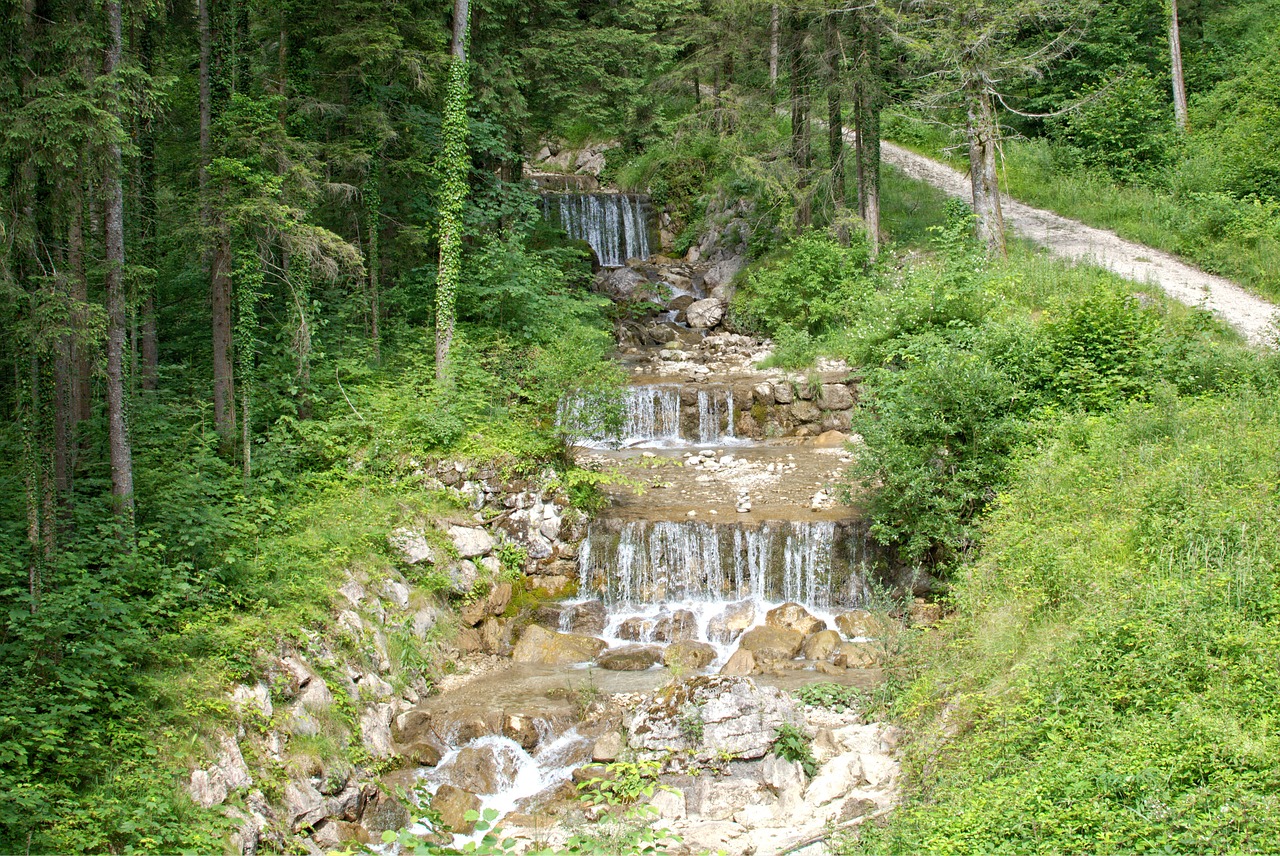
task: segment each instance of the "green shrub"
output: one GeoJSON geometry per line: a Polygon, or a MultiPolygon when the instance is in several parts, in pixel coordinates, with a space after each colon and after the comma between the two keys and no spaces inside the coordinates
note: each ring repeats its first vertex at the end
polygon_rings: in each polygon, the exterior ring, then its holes
{"type": "Polygon", "coordinates": [[[812,751],[813,738],[800,727],[785,723],[778,729],[770,752],[786,761],[799,762],[806,775],[812,777],[817,774],[818,765],[812,751]]]}

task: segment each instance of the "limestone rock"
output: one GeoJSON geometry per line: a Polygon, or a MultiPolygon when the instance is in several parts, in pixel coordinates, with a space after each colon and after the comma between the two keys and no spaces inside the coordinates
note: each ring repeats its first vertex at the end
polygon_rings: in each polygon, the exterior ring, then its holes
{"type": "Polygon", "coordinates": [[[685,819],[687,815],[686,800],[684,793],[680,789],[658,790],[650,799],[649,804],[655,809],[657,818],[665,821],[685,819]]]}
{"type": "Polygon", "coordinates": [[[816,422],[820,420],[822,413],[820,409],[814,402],[806,400],[800,400],[792,404],[790,409],[792,414],[797,421],[804,423],[816,422]]]}
{"type": "Polygon", "coordinates": [[[759,758],[771,747],[780,726],[801,721],[795,699],[775,688],[757,686],[749,677],[697,676],[665,687],[637,709],[629,724],[630,745],[639,750],[673,751],[689,750],[699,757],[715,757],[722,751],[744,759],[759,758]]]}
{"type": "Polygon", "coordinates": [[[804,642],[802,649],[802,655],[808,660],[830,660],[839,649],[842,643],[841,637],[836,631],[827,629],[819,631],[807,637],[804,642]]]}
{"type": "Polygon", "coordinates": [[[812,806],[821,806],[843,796],[859,785],[865,783],[860,755],[856,752],[850,752],[836,757],[823,766],[818,775],[809,785],[805,793],[805,801],[812,806]]]}
{"type": "Polygon", "coordinates": [[[794,399],[794,391],[790,383],[784,381],[773,385],[773,392],[775,401],[779,404],[791,404],[794,399]]]}
{"type": "Polygon", "coordinates": [[[848,435],[839,430],[825,430],[814,439],[813,444],[814,448],[842,448],[848,440],[848,435]]]}
{"type": "Polygon", "coordinates": [[[858,669],[875,667],[879,660],[878,652],[874,644],[863,642],[842,642],[833,659],[834,664],[841,667],[858,669]]]}
{"type": "Polygon", "coordinates": [[[368,799],[361,816],[361,823],[375,838],[385,831],[397,831],[407,826],[410,821],[409,811],[397,798],[380,790],[368,799]]]}
{"type": "Polygon", "coordinates": [[[663,665],[695,671],[703,669],[712,663],[716,657],[716,649],[707,643],[689,640],[683,640],[674,643],[665,648],[662,655],[663,665]]]}
{"type": "Polygon", "coordinates": [[[750,651],[755,657],[756,661],[791,660],[799,654],[805,637],[802,633],[790,629],[765,625],[754,628],[743,635],[739,644],[740,650],[750,651]]]}
{"type": "Polygon", "coordinates": [[[512,659],[517,662],[559,665],[591,661],[607,645],[603,640],[582,635],[561,633],[551,631],[537,625],[530,625],[525,631],[516,645],[512,654],[512,659]]]}
{"type": "Polygon", "coordinates": [[[728,820],[745,807],[771,803],[775,800],[774,796],[761,782],[752,779],[732,778],[720,780],[709,777],[698,777],[689,799],[690,813],[697,817],[714,820],[728,820]]]}
{"type": "Polygon", "coordinates": [[[821,390],[821,403],[824,409],[833,410],[847,410],[853,407],[854,401],[853,396],[848,387],[842,384],[823,384],[821,390]]]}
{"type": "Polygon", "coordinates": [[[837,628],[848,639],[862,638],[876,638],[884,635],[889,629],[885,619],[881,616],[866,610],[853,610],[836,616],[835,621],[837,628]]]}
{"type": "Polygon", "coordinates": [[[605,763],[616,760],[622,753],[625,747],[625,741],[623,735],[617,731],[610,731],[596,740],[592,749],[592,762],[605,763]]]}
{"type": "Polygon", "coordinates": [[[194,802],[205,808],[211,808],[222,803],[226,800],[228,793],[225,782],[215,775],[203,769],[198,769],[192,772],[188,787],[188,791],[194,802]]]}
{"type": "Polygon", "coordinates": [[[370,755],[377,758],[386,758],[395,754],[393,746],[391,732],[392,706],[387,703],[369,706],[360,717],[361,742],[370,755]]]}
{"type": "Polygon", "coordinates": [[[472,561],[463,560],[450,563],[446,568],[446,574],[450,583],[450,590],[457,595],[466,595],[473,591],[481,576],[478,567],[472,561]]]}
{"type": "Polygon", "coordinates": [[[707,298],[693,303],[685,310],[688,324],[692,329],[707,329],[715,326],[723,320],[726,312],[726,304],[722,300],[715,298],[707,298]]]}
{"type": "Polygon", "coordinates": [[[657,664],[664,657],[661,647],[648,645],[627,645],[618,648],[604,651],[598,656],[596,662],[601,668],[612,671],[643,671],[657,664]]]}
{"type": "Polygon", "coordinates": [[[601,290],[607,295],[615,299],[628,300],[642,286],[648,283],[644,275],[633,269],[626,267],[621,267],[608,274],[601,283],[601,290]]]}
{"type": "Polygon", "coordinates": [[[504,612],[512,597],[512,587],[510,583],[503,582],[493,586],[487,595],[468,604],[459,611],[459,618],[463,624],[470,626],[478,626],[486,617],[499,616],[504,612]]]}
{"type": "Polygon", "coordinates": [[[692,639],[697,635],[697,617],[689,610],[678,610],[673,613],[662,615],[654,623],[652,633],[652,640],[659,642],[673,642],[692,639]]]}
{"type": "Polygon", "coordinates": [[[942,608],[939,604],[927,602],[917,597],[909,608],[910,621],[913,626],[931,626],[942,619],[942,608]]]}
{"type": "Polygon", "coordinates": [[[736,639],[754,624],[756,615],[754,602],[750,600],[745,600],[728,604],[721,613],[711,619],[708,624],[708,636],[713,640],[722,644],[726,644],[736,639]]]}
{"type": "Polygon", "coordinates": [[[434,548],[430,545],[422,531],[405,528],[400,528],[393,531],[389,537],[389,544],[400,556],[405,563],[413,565],[425,562],[433,565],[438,562],[437,554],[434,548]]]}
{"type": "Polygon", "coordinates": [[[464,559],[472,558],[486,555],[492,551],[496,545],[493,536],[483,529],[457,526],[450,526],[448,532],[451,540],[459,556],[464,559]]]}
{"type": "Polygon", "coordinates": [[[602,634],[607,622],[607,611],[602,601],[598,600],[591,600],[566,606],[561,614],[560,627],[572,633],[593,636],[602,634]]]}
{"type": "Polygon", "coordinates": [[[740,256],[732,256],[711,266],[704,275],[704,286],[709,289],[729,284],[743,268],[746,260],[740,256]]]}
{"type": "Polygon", "coordinates": [[[683,824],[676,830],[682,838],[683,852],[692,854],[715,853],[721,856],[749,856],[756,851],[745,827],[730,821],[702,821],[683,824]]]}
{"type": "Polygon", "coordinates": [[[273,713],[273,707],[269,689],[265,683],[259,683],[254,685],[237,685],[230,694],[232,706],[242,713],[251,713],[260,715],[269,720],[273,713]]]}
{"type": "Polygon", "coordinates": [[[471,834],[475,828],[475,821],[469,821],[465,818],[468,811],[480,811],[481,801],[476,794],[449,784],[442,784],[435,793],[430,806],[440,813],[440,821],[443,828],[456,834],[471,834]]]}
{"type": "Polygon", "coordinates": [[[478,745],[462,747],[448,771],[448,776],[452,784],[476,794],[495,794],[507,787],[514,779],[518,769],[519,759],[514,748],[510,744],[482,742],[478,745]]]}
{"type": "Polygon", "coordinates": [[[740,648],[732,654],[728,660],[721,668],[719,674],[725,676],[748,676],[755,673],[757,665],[754,655],[751,651],[740,648]]]}
{"type": "Polygon", "coordinates": [[[826,630],[827,623],[816,617],[801,605],[794,603],[789,603],[776,606],[764,615],[764,623],[771,627],[780,627],[786,630],[794,630],[802,636],[808,636],[821,630],[826,630]]]}
{"type": "Polygon", "coordinates": [[[312,826],[326,815],[325,799],[309,782],[291,780],[285,787],[283,800],[286,820],[290,829],[295,832],[312,826]]]}

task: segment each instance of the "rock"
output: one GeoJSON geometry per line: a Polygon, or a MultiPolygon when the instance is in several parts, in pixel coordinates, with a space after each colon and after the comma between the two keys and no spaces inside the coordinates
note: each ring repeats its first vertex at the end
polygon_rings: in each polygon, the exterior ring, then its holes
{"type": "Polygon", "coordinates": [[[511,638],[515,619],[487,618],[479,629],[480,634],[481,650],[487,653],[500,656],[509,656],[512,651],[511,638]]]}
{"type": "Polygon", "coordinates": [[[668,667],[696,671],[703,669],[716,660],[716,649],[707,643],[690,640],[681,640],[668,646],[662,653],[662,662],[668,667]]]}
{"type": "Polygon", "coordinates": [[[633,269],[626,267],[622,267],[613,271],[604,277],[600,287],[603,292],[614,299],[625,300],[630,299],[640,286],[647,284],[647,280],[644,275],[633,269]]]}
{"type": "Polygon", "coordinates": [[[442,756],[441,750],[432,743],[422,742],[416,742],[404,748],[399,754],[413,764],[418,766],[433,767],[438,764],[442,756]]]}
{"type": "Polygon", "coordinates": [[[806,638],[802,647],[802,654],[806,660],[830,660],[843,644],[839,633],[830,629],[819,631],[806,638]]]}
{"type": "Polygon", "coordinates": [[[603,633],[608,619],[607,611],[602,601],[598,600],[590,600],[585,602],[565,606],[561,614],[559,621],[560,628],[572,633],[593,636],[597,636],[603,633]]]}
{"type": "Polygon", "coordinates": [[[411,621],[411,630],[414,636],[423,640],[434,627],[437,621],[438,615],[435,609],[428,607],[415,612],[411,621]]]}
{"type": "Polygon", "coordinates": [[[773,385],[767,382],[763,382],[756,385],[753,389],[753,397],[755,401],[766,406],[771,406],[774,402],[773,385]]]}
{"type": "Polygon", "coordinates": [[[592,761],[599,763],[606,763],[616,760],[622,753],[625,748],[625,741],[623,735],[617,731],[610,731],[596,740],[592,750],[592,761]]]}
{"type": "Polygon", "coordinates": [[[729,284],[745,265],[745,259],[740,256],[732,256],[711,266],[704,275],[704,286],[709,289],[729,284]]]}
{"type": "Polygon", "coordinates": [[[839,430],[825,430],[815,438],[812,445],[816,448],[842,448],[848,440],[848,435],[839,430]]]}
{"type": "Polygon", "coordinates": [[[799,654],[805,637],[799,632],[781,627],[764,626],[754,628],[743,635],[739,643],[739,649],[749,651],[754,655],[756,662],[793,659],[799,654]]]}
{"type": "Polygon", "coordinates": [[[270,691],[266,684],[259,683],[254,685],[237,685],[230,694],[230,699],[234,708],[242,714],[251,713],[269,719],[273,713],[270,691]]]}
{"type": "Polygon", "coordinates": [[[931,626],[942,619],[942,608],[940,604],[926,602],[922,599],[917,598],[909,607],[910,622],[914,626],[931,626]]]}
{"type": "Polygon", "coordinates": [[[450,563],[446,568],[446,574],[450,582],[450,590],[457,595],[466,595],[473,591],[481,576],[477,566],[469,560],[450,563]]]}
{"type": "Polygon", "coordinates": [[[516,662],[534,663],[549,665],[559,665],[591,661],[607,644],[602,640],[592,637],[550,631],[537,625],[530,625],[525,631],[516,645],[511,658],[516,662]]]}
{"type": "Polygon", "coordinates": [[[687,815],[686,800],[683,791],[676,789],[665,789],[657,791],[650,799],[649,803],[656,812],[656,817],[661,820],[684,820],[687,815]]]}
{"type": "Polygon", "coordinates": [[[390,725],[392,717],[392,705],[385,703],[372,706],[365,710],[360,719],[361,743],[374,758],[386,758],[394,754],[390,725]]]}
{"type": "Polygon", "coordinates": [[[874,813],[878,807],[875,801],[864,797],[851,795],[842,803],[837,820],[837,824],[843,824],[874,813]]]}
{"type": "MultiPolygon", "coordinates": [[[[820,426],[823,432],[817,436],[819,437],[832,432],[848,432],[852,426],[852,411],[845,410],[825,411],[822,415],[820,426]]],[[[819,439],[815,438],[815,446],[819,439]]],[[[831,448],[838,448],[838,445],[831,448]]]]}
{"type": "Polygon", "coordinates": [[[801,794],[808,781],[801,762],[785,760],[777,755],[770,753],[763,759],[761,769],[761,781],[775,793],[781,796],[790,793],[796,795],[801,794]]]}
{"type": "Polygon", "coordinates": [[[464,559],[487,555],[494,549],[496,543],[491,534],[482,529],[457,526],[450,526],[448,533],[459,556],[464,559]]]}
{"type": "Polygon", "coordinates": [[[830,410],[848,410],[854,406],[854,398],[848,387],[842,384],[823,384],[821,388],[820,399],[823,408],[830,410]]]}
{"type": "Polygon", "coordinates": [[[197,769],[191,775],[188,790],[194,802],[205,808],[211,808],[224,802],[228,795],[226,784],[221,778],[205,770],[197,769]]]}
{"type": "Polygon", "coordinates": [[[683,848],[680,852],[695,854],[714,853],[720,856],[749,856],[756,851],[745,827],[730,821],[704,821],[681,824],[677,831],[681,837],[683,848]]]}
{"type": "Polygon", "coordinates": [[[799,604],[792,602],[784,604],[769,611],[766,615],[766,625],[770,627],[793,630],[805,637],[827,628],[825,622],[815,617],[799,604]]]}
{"type": "Polygon", "coordinates": [[[687,294],[683,294],[674,298],[667,303],[667,309],[670,311],[685,311],[691,305],[696,302],[696,298],[687,294]]]}
{"type": "Polygon", "coordinates": [[[352,842],[366,845],[372,842],[369,833],[361,824],[340,820],[325,820],[316,825],[312,838],[316,843],[326,850],[341,851],[347,843],[352,842]]]}
{"type": "Polygon", "coordinates": [[[325,816],[325,799],[309,782],[290,780],[285,786],[283,800],[286,821],[290,829],[295,832],[311,827],[325,816]]]}
{"type": "Polygon", "coordinates": [[[463,607],[459,612],[459,618],[462,623],[468,626],[477,626],[487,617],[501,615],[510,601],[512,593],[511,584],[503,582],[493,586],[488,594],[463,607]]]}
{"type": "Polygon", "coordinates": [[[724,752],[746,759],[762,757],[772,745],[779,726],[800,721],[797,705],[792,697],[773,687],[760,687],[747,677],[697,676],[667,686],[639,706],[629,723],[630,745],[637,750],[674,751],[691,751],[696,757],[713,758],[724,752]]]}
{"type": "Polygon", "coordinates": [[[740,648],[731,655],[726,663],[721,667],[719,674],[725,676],[748,676],[754,674],[757,669],[757,663],[754,654],[749,650],[745,650],[740,648]]]}
{"type": "Polygon", "coordinates": [[[711,619],[708,624],[708,637],[714,641],[722,644],[726,644],[736,639],[746,630],[751,627],[755,620],[755,606],[752,600],[744,600],[734,603],[728,604],[721,613],[711,619]]]}
{"type": "Polygon", "coordinates": [[[864,642],[842,642],[833,659],[835,665],[846,668],[871,668],[877,665],[879,659],[877,650],[872,644],[864,642]]]}
{"type": "Polygon", "coordinates": [[[744,807],[774,802],[774,796],[763,784],[756,780],[731,778],[723,780],[717,780],[711,777],[698,777],[689,801],[689,811],[693,816],[713,820],[729,820],[744,807]]]}
{"type": "Polygon", "coordinates": [[[843,796],[859,785],[865,783],[860,756],[858,752],[851,752],[836,757],[824,765],[805,791],[805,801],[811,806],[821,806],[843,796]]]}
{"type": "Polygon", "coordinates": [[[726,304],[721,300],[714,298],[707,298],[695,302],[686,309],[687,323],[692,329],[707,329],[715,326],[723,320],[726,312],[726,304]]]}
{"type": "Polygon", "coordinates": [[[657,664],[662,658],[663,653],[661,647],[648,645],[627,645],[614,649],[606,650],[600,653],[596,660],[597,665],[604,669],[612,671],[643,671],[657,664]]]}
{"type": "Polygon", "coordinates": [[[411,819],[408,809],[396,798],[382,791],[378,790],[366,803],[361,819],[361,824],[375,837],[386,831],[397,831],[407,826],[411,819]]]}
{"type": "Polygon", "coordinates": [[[816,422],[820,420],[822,414],[820,409],[813,401],[801,400],[793,403],[790,408],[791,413],[797,421],[804,423],[816,422]]]}
{"type": "Polygon", "coordinates": [[[836,616],[835,621],[837,628],[848,639],[862,638],[875,638],[885,635],[889,628],[885,618],[866,610],[853,610],[836,616]]]}
{"type": "Polygon", "coordinates": [[[678,610],[673,613],[662,615],[654,623],[652,633],[652,640],[659,642],[673,642],[692,639],[697,635],[697,617],[689,610],[678,610]]]}
{"type": "Polygon", "coordinates": [[[437,553],[434,548],[430,545],[422,531],[404,528],[400,528],[393,531],[389,537],[389,544],[400,556],[405,563],[413,565],[425,562],[433,565],[438,563],[437,553]]]}
{"type": "Polygon", "coordinates": [[[458,834],[471,834],[475,828],[475,821],[466,819],[467,812],[472,811],[479,812],[482,800],[475,794],[449,784],[441,784],[432,799],[431,807],[440,813],[440,823],[443,829],[458,834]]]}
{"type": "Polygon", "coordinates": [[[494,794],[506,788],[513,780],[518,770],[519,762],[516,749],[509,744],[501,743],[496,744],[483,742],[479,745],[465,746],[458,753],[447,772],[451,783],[474,794],[494,794]]]}
{"type": "Polygon", "coordinates": [[[619,625],[615,634],[618,638],[630,641],[652,641],[653,620],[640,617],[634,617],[623,620],[619,625]]]}
{"type": "Polygon", "coordinates": [[[784,381],[773,384],[773,392],[775,401],[779,404],[791,404],[794,399],[794,391],[792,385],[788,382],[784,381]]]}

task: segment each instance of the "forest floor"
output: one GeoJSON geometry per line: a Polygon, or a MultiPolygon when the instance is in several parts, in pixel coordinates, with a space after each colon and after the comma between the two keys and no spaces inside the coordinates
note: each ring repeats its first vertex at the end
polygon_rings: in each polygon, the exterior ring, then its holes
{"type": "MultiPolygon", "coordinates": [[[[1204,308],[1215,313],[1255,345],[1274,347],[1278,345],[1275,321],[1276,306],[1250,293],[1233,281],[1200,270],[1165,252],[1121,238],[1112,232],[1092,227],[1048,211],[1030,206],[1004,196],[1002,206],[1006,226],[1058,257],[1098,265],[1136,283],[1156,283],[1171,297],[1185,304],[1204,308]]],[[[912,178],[929,184],[949,195],[967,198],[971,192],[969,176],[945,164],[888,142],[882,142],[882,160],[912,178]]]]}

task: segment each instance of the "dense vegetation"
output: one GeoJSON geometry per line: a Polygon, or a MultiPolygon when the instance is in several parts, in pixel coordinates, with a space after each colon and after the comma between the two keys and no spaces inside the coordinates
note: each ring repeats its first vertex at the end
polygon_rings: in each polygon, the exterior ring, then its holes
{"type": "Polygon", "coordinates": [[[1279,408],[1274,360],[1248,351],[1211,319],[1093,270],[1064,268],[993,235],[989,195],[974,208],[951,205],[878,165],[876,130],[926,150],[961,143],[986,180],[1280,294],[1280,120],[1274,0],[1201,1],[1181,9],[1189,114],[1185,131],[1173,121],[1165,3],[978,3],[951,21],[932,4],[698,3],[681,0],[474,2],[465,79],[450,76],[447,3],[49,3],[11,3],[0,16],[0,214],[1,372],[0,688],[0,849],[27,852],[216,850],[224,819],[198,811],[174,783],[201,751],[197,735],[224,712],[225,686],[255,673],[259,651],[330,621],[332,589],[348,567],[389,562],[385,534],[405,519],[449,512],[449,498],[421,490],[421,461],[446,456],[497,462],[510,473],[569,466],[553,418],[566,391],[613,384],[609,306],[589,292],[590,260],[541,221],[521,163],[542,142],[612,141],[604,177],[651,194],[670,214],[681,253],[739,201],[753,259],[731,311],[735,325],[775,337],[778,363],[801,368],[820,355],[842,356],[865,371],[861,456],[848,481],[890,555],[942,578],[956,618],[908,659],[892,684],[890,712],[912,727],[912,801],[886,829],[848,847],[887,851],[1276,850],[1277,819],[1274,478],[1279,408]],[[443,195],[464,196],[449,373],[438,376],[435,335],[443,195]],[[859,125],[856,148],[816,119],[829,122],[859,125]],[[466,134],[444,118],[466,96],[466,134]],[[467,159],[465,187],[441,181],[467,159]]]}

